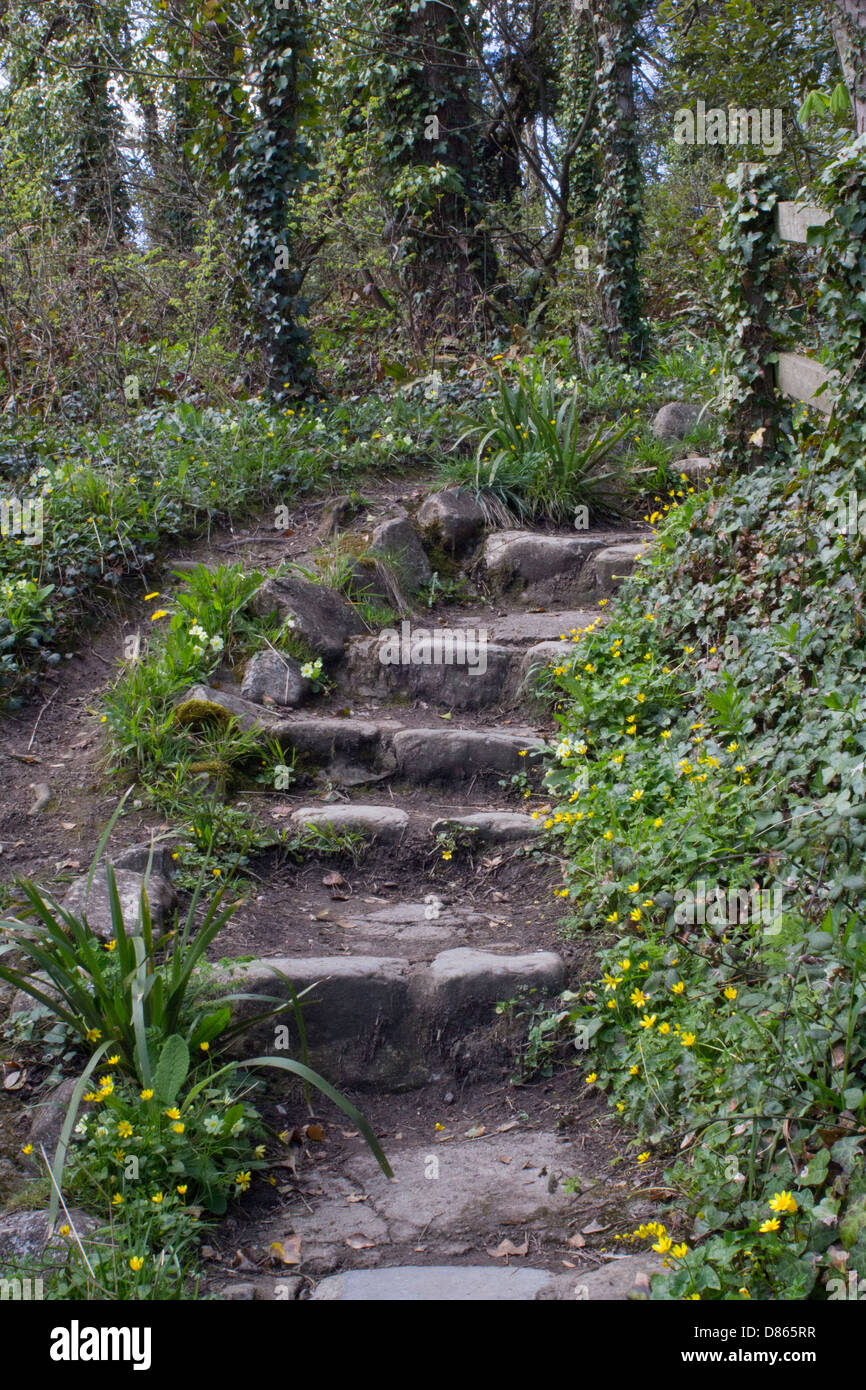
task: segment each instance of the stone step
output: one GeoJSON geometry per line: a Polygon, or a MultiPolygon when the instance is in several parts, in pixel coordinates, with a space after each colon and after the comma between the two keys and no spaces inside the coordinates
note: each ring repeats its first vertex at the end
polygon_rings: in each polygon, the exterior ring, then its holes
{"type": "Polygon", "coordinates": [[[613,545],[596,553],[592,560],[592,570],[596,586],[599,591],[608,594],[614,593],[619,587],[623,580],[633,573],[638,560],[650,550],[651,537],[643,541],[635,541],[613,545]]]}
{"type": "Polygon", "coordinates": [[[632,1298],[648,1299],[652,1274],[664,1272],[661,1259],[651,1255],[628,1255],[584,1272],[554,1275],[542,1268],[510,1265],[408,1265],[349,1270],[322,1279],[311,1295],[312,1301],[626,1301],[632,1298]]]}
{"type": "Polygon", "coordinates": [[[534,840],[543,834],[541,823],[529,815],[494,809],[477,812],[458,813],[453,816],[431,820],[429,815],[408,812],[398,807],[350,802],[339,802],[330,804],[317,803],[302,806],[293,811],[289,819],[290,825],[298,831],[308,826],[317,827],[328,826],[336,832],[359,833],[369,842],[395,843],[403,840],[410,829],[435,837],[442,831],[462,831],[474,841],[483,844],[510,844],[534,840]]]}
{"type": "Polygon", "coordinates": [[[525,725],[509,731],[487,728],[411,728],[395,719],[368,720],[321,716],[288,716],[257,705],[227,691],[197,684],[188,691],[183,703],[194,718],[206,723],[214,704],[235,717],[242,731],[260,731],[264,740],[275,741],[286,751],[294,750],[301,770],[305,763],[323,769],[329,780],[343,786],[361,785],[391,777],[418,785],[446,780],[453,781],[513,773],[531,766],[543,755],[544,737],[525,725]]]}
{"type": "Polygon", "coordinates": [[[600,594],[599,581],[591,562],[596,554],[615,545],[635,542],[638,533],[633,530],[575,532],[570,534],[542,533],[520,530],[490,532],[485,541],[482,553],[482,565],[487,583],[495,592],[520,596],[523,601],[548,605],[577,603],[600,594]]]}
{"type": "MultiPolygon", "coordinates": [[[[554,952],[539,951],[521,955],[460,947],[441,951],[429,962],[413,964],[399,956],[340,955],[316,957],[277,957],[223,963],[214,974],[220,990],[229,985],[240,993],[236,1006],[238,1020],[255,1016],[262,1009],[258,996],[290,998],[286,980],[302,998],[310,1064],[336,1084],[396,1092],[429,1083],[448,1058],[465,1052],[476,1067],[484,1057],[488,1032],[497,1024],[496,1004],[530,990],[536,1000],[560,994],[565,982],[565,962],[554,952]]],[[[243,1049],[274,1048],[274,1021],[256,1023],[243,1037],[243,1049]]],[[[379,920],[393,935],[394,917],[406,909],[391,909],[392,921],[379,920]]],[[[280,1016],[293,1035],[296,1028],[290,1011],[280,1016]]]]}

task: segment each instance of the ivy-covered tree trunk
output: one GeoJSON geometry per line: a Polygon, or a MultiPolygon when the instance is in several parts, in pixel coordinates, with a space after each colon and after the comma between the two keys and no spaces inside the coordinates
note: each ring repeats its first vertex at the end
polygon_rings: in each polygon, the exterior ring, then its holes
{"type": "Polygon", "coordinates": [[[83,232],[113,241],[122,240],[129,228],[131,203],[120,148],[122,121],[121,110],[110,89],[111,61],[116,61],[125,18],[124,5],[107,4],[102,0],[74,0],[61,8],[59,31],[49,50],[49,65],[58,69],[70,84],[73,151],[69,171],[73,212],[83,232]]]}
{"type": "Polygon", "coordinates": [[[256,320],[253,332],[264,356],[268,393],[278,401],[311,387],[314,377],[308,335],[300,322],[308,308],[302,294],[303,275],[295,253],[295,201],[312,174],[299,125],[310,101],[311,73],[306,8],[302,0],[293,0],[281,9],[268,0],[259,0],[253,28],[252,71],[249,76],[256,94],[252,128],[237,145],[230,180],[238,198],[242,226],[241,237],[256,320]]]}
{"type": "Polygon", "coordinates": [[[830,18],[833,35],[845,79],[851,98],[858,135],[866,133],[866,0],[830,0],[830,18]]]}
{"type": "Polygon", "coordinates": [[[386,124],[384,134],[393,215],[391,233],[401,278],[409,296],[414,335],[418,346],[428,341],[431,334],[465,332],[479,311],[479,299],[497,278],[497,260],[491,240],[482,224],[485,211],[477,153],[478,117],[471,95],[474,79],[466,30],[474,21],[471,3],[444,4],[437,0],[418,0],[418,4],[391,6],[386,14],[386,50],[398,74],[390,80],[385,102],[386,124]]]}
{"type": "Polygon", "coordinates": [[[638,28],[647,0],[602,0],[595,14],[600,50],[598,74],[598,118],[602,157],[601,187],[597,218],[602,260],[599,276],[606,348],[611,357],[633,360],[641,356],[645,348],[647,333],[642,317],[639,272],[642,211],[641,206],[642,178],[637,140],[634,86],[638,28]]]}

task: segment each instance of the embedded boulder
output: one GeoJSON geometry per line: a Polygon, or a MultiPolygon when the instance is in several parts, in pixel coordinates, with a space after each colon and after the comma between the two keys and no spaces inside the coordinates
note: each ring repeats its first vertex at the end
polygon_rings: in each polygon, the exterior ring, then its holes
{"type": "Polygon", "coordinates": [[[312,650],[327,660],[336,660],[342,653],[344,645],[349,636],[361,633],[364,629],[361,619],[341,593],[324,585],[315,584],[290,574],[267,579],[250,600],[249,607],[257,616],[266,617],[272,614],[289,623],[295,634],[306,642],[312,650]]]}
{"type": "Polygon", "coordinates": [[[659,409],[652,422],[652,431],[655,437],[664,442],[680,441],[696,424],[700,414],[700,408],[687,402],[675,401],[666,404],[659,409]]]}
{"type": "Polygon", "coordinates": [[[417,521],[426,539],[454,554],[463,549],[479,536],[485,524],[484,512],[478,501],[469,491],[462,489],[447,489],[430,495],[424,502],[417,513],[417,521]]]}
{"type": "Polygon", "coordinates": [[[311,683],[302,676],[300,663],[288,655],[266,648],[253,656],[247,664],[240,690],[241,696],[256,703],[287,707],[296,707],[302,703],[311,689],[311,683]]]}

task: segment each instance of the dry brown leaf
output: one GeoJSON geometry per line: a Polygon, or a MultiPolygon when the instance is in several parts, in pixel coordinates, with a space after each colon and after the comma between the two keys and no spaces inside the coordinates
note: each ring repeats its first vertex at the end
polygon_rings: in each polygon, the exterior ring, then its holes
{"type": "Polygon", "coordinates": [[[277,1241],[272,1242],[269,1247],[270,1256],[273,1261],[289,1266],[300,1264],[301,1237],[297,1235],[293,1235],[286,1238],[283,1242],[277,1241]]]}
{"type": "Polygon", "coordinates": [[[528,1237],[521,1246],[517,1246],[510,1239],[505,1239],[494,1249],[488,1249],[487,1253],[490,1257],[495,1258],[523,1257],[527,1255],[529,1246],[528,1237]]]}
{"type": "Polygon", "coordinates": [[[355,1234],[345,1239],[345,1244],[350,1248],[357,1251],[376,1248],[375,1242],[369,1240],[362,1234],[355,1234]]]}
{"type": "Polygon", "coordinates": [[[304,1131],[306,1138],[312,1142],[324,1142],[325,1138],[325,1131],[323,1126],[316,1122],[306,1125],[304,1131]]]}
{"type": "Polygon", "coordinates": [[[567,1239],[568,1246],[575,1249],[579,1249],[584,1247],[586,1243],[585,1239],[579,1232],[567,1239]]]}
{"type": "Polygon", "coordinates": [[[483,1124],[479,1124],[472,1127],[464,1133],[464,1137],[472,1139],[480,1138],[487,1133],[486,1128],[483,1124]]]}

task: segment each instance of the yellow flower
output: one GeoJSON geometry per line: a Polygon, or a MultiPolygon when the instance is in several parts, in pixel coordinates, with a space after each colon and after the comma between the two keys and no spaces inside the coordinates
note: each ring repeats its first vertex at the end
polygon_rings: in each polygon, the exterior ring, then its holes
{"type": "Polygon", "coordinates": [[[674,1246],[671,1251],[672,1256],[678,1259],[682,1259],[688,1252],[688,1247],[685,1243],[681,1243],[674,1246]]]}
{"type": "Polygon", "coordinates": [[[236,1175],[235,1182],[240,1191],[244,1192],[249,1188],[251,1181],[251,1175],[249,1171],[239,1171],[236,1175]]]}
{"type": "Polygon", "coordinates": [[[111,940],[111,941],[103,943],[104,949],[109,952],[115,951],[117,945],[116,940],[111,940]]]}
{"type": "Polygon", "coordinates": [[[120,1193],[116,1193],[112,1199],[112,1205],[119,1206],[123,1204],[123,1198],[120,1193]]]}
{"type": "Polygon", "coordinates": [[[664,1022],[659,1025],[659,1033],[665,1036],[670,1033],[670,1025],[666,1022],[664,1022]]]}
{"type": "Polygon", "coordinates": [[[164,1195],[160,1192],[151,1197],[152,1202],[157,1205],[161,1204],[164,1199],[164,1195]]]}
{"type": "Polygon", "coordinates": [[[728,985],[723,992],[725,998],[731,1001],[737,998],[738,992],[736,988],[728,985]]]}
{"type": "Polygon", "coordinates": [[[769,1233],[774,1232],[780,1229],[780,1223],[777,1218],[773,1218],[764,1221],[759,1228],[760,1233],[769,1233]]]}
{"type": "Polygon", "coordinates": [[[597,1079],[597,1073],[593,1072],[585,1076],[585,1083],[588,1085],[594,1084],[597,1079]]]}
{"type": "Polygon", "coordinates": [[[628,893],[635,893],[639,891],[640,886],[639,882],[635,882],[634,884],[628,885],[628,893]]]}
{"type": "Polygon", "coordinates": [[[749,1299],[751,1296],[747,1287],[741,1287],[738,1291],[744,1298],[749,1299]]]}
{"type": "Polygon", "coordinates": [[[118,1133],[121,1138],[128,1138],[132,1136],[133,1132],[133,1128],[130,1122],[126,1120],[121,1120],[118,1125],[118,1133]]]}
{"type": "Polygon", "coordinates": [[[653,822],[653,826],[656,828],[660,828],[663,824],[663,817],[656,817],[653,822]]]}
{"type": "Polygon", "coordinates": [[[519,750],[518,755],[518,756],[523,757],[527,756],[527,754],[528,750],[524,749],[523,750],[519,750]]]}
{"type": "Polygon", "coordinates": [[[637,1160],[639,1164],[642,1164],[649,1160],[651,1156],[649,1151],[639,1154],[637,1160]]]}
{"type": "Polygon", "coordinates": [[[138,1256],[132,1256],[129,1261],[129,1265],[133,1272],[137,1272],[140,1271],[144,1263],[143,1257],[138,1256]]]}
{"type": "Polygon", "coordinates": [[[769,1203],[770,1209],[776,1212],[781,1213],[785,1212],[792,1213],[798,1211],[798,1204],[792,1193],[784,1190],[775,1194],[769,1203]]]}
{"type": "Polygon", "coordinates": [[[152,1089],[143,1089],[141,1093],[141,1100],[147,1101],[153,1098],[154,1092],[152,1089]]]}
{"type": "Polygon", "coordinates": [[[102,1035],[101,1031],[97,1028],[91,1028],[86,1031],[85,1035],[86,1041],[92,1043],[98,1041],[102,1035]]]}
{"type": "Polygon", "coordinates": [[[645,1029],[649,1029],[653,1027],[656,1021],[657,1015],[655,1014],[649,1015],[647,1014],[641,1019],[640,1026],[645,1029]]]}
{"type": "Polygon", "coordinates": [[[177,1121],[179,1122],[174,1123],[172,1127],[173,1131],[181,1135],[185,1130],[185,1124],[181,1121],[177,1121]]]}
{"type": "Polygon", "coordinates": [[[168,610],[156,610],[151,616],[151,621],[154,622],[159,620],[163,618],[168,615],[168,610]]]}
{"type": "Polygon", "coordinates": [[[693,1046],[696,1040],[696,1035],[691,1032],[683,1032],[680,1039],[682,1045],[685,1047],[689,1047],[693,1046]]]}
{"type": "Polygon", "coordinates": [[[679,995],[683,993],[685,988],[684,982],[679,981],[671,987],[673,993],[679,995]]]}
{"type": "Polygon", "coordinates": [[[200,1050],[204,1052],[208,1051],[210,1047],[210,1043],[208,1041],[204,1041],[199,1044],[200,1050]]]}
{"type": "Polygon", "coordinates": [[[188,1189],[187,1184],[181,1184],[177,1186],[176,1190],[180,1196],[185,1195],[188,1189]]]}
{"type": "Polygon", "coordinates": [[[116,1054],[108,1059],[108,1065],[117,1065],[120,1061],[120,1055],[116,1054]]]}
{"type": "Polygon", "coordinates": [[[666,1253],[671,1249],[672,1243],[672,1239],[669,1235],[665,1234],[660,1236],[657,1242],[652,1245],[652,1249],[661,1254],[666,1253]]]}
{"type": "Polygon", "coordinates": [[[436,1122],[435,1127],[435,1131],[444,1131],[445,1126],[439,1122],[436,1122]]]}
{"type": "Polygon", "coordinates": [[[445,850],[442,854],[442,859],[447,861],[452,858],[452,851],[445,850]]]}
{"type": "Polygon", "coordinates": [[[647,997],[639,988],[635,988],[629,997],[630,1001],[638,1008],[643,1008],[647,1001],[647,997]]]}
{"type": "Polygon", "coordinates": [[[643,790],[638,788],[632,794],[631,799],[635,801],[639,801],[643,796],[643,790]]]}
{"type": "Polygon", "coordinates": [[[151,601],[159,596],[159,591],[154,591],[149,593],[144,596],[144,601],[147,602],[151,601]]]}
{"type": "Polygon", "coordinates": [[[639,1074],[639,1068],[637,1065],[633,1065],[630,1069],[629,1074],[631,1075],[635,1075],[639,1074]]]}
{"type": "Polygon", "coordinates": [[[602,837],[606,840],[612,840],[613,836],[613,832],[611,830],[607,830],[602,837]]]}
{"type": "Polygon", "coordinates": [[[23,1146],[21,1151],[26,1155],[29,1155],[33,1153],[33,1147],[32,1143],[28,1143],[23,1146]]]}
{"type": "Polygon", "coordinates": [[[180,1111],[176,1107],[172,1107],[164,1112],[169,1119],[176,1120],[180,1118],[180,1111]]]}
{"type": "Polygon", "coordinates": [[[606,916],[605,920],[610,923],[616,923],[618,920],[618,913],[614,912],[606,916]]]}

